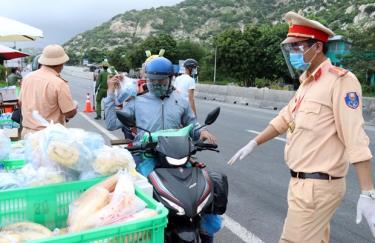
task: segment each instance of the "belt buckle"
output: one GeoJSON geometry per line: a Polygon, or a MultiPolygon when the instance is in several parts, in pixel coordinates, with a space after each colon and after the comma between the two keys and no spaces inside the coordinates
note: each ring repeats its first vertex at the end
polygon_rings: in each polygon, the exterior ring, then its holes
{"type": "Polygon", "coordinates": [[[305,177],[303,173],[297,172],[297,178],[300,179],[305,179],[305,177]]]}

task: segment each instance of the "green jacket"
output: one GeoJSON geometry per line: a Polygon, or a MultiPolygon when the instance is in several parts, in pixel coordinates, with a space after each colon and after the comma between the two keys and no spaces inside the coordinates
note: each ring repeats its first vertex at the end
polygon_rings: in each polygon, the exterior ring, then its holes
{"type": "Polygon", "coordinates": [[[95,87],[95,91],[99,90],[98,89],[102,90],[106,90],[108,89],[107,80],[108,76],[108,72],[106,70],[102,70],[99,74],[98,78],[97,79],[95,87]]]}

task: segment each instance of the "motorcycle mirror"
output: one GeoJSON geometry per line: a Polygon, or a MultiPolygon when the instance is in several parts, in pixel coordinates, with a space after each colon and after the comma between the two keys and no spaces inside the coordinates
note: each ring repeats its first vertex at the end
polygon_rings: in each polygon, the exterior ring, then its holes
{"type": "Polygon", "coordinates": [[[220,113],[220,107],[216,107],[215,109],[210,112],[207,116],[205,120],[205,125],[210,125],[215,122],[220,113]]]}
{"type": "Polygon", "coordinates": [[[124,125],[128,127],[135,127],[136,125],[135,120],[130,116],[126,113],[122,111],[116,111],[116,115],[120,122],[124,125]]]}

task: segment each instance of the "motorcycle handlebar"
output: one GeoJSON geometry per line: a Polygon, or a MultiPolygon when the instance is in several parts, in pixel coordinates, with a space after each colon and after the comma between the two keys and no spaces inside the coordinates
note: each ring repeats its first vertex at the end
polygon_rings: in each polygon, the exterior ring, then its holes
{"type": "Polygon", "coordinates": [[[131,152],[134,151],[143,150],[144,149],[142,145],[134,145],[130,147],[127,147],[127,150],[131,152]]]}
{"type": "Polygon", "coordinates": [[[132,147],[128,147],[127,150],[131,152],[139,151],[141,152],[145,151],[149,149],[153,149],[156,145],[156,143],[149,143],[145,144],[141,144],[133,145],[132,147]]]}
{"type": "MultiPolygon", "coordinates": [[[[146,151],[154,149],[157,144],[158,143],[149,143],[145,144],[137,144],[127,148],[128,151],[131,152],[146,152],[146,151]]],[[[218,152],[218,150],[216,150],[218,146],[217,144],[200,143],[196,143],[198,144],[195,144],[196,149],[195,152],[200,151],[206,150],[210,150],[218,152]]]]}
{"type": "Polygon", "coordinates": [[[196,145],[195,143],[195,146],[201,149],[215,149],[219,146],[216,144],[201,143],[197,143],[196,145]]]}

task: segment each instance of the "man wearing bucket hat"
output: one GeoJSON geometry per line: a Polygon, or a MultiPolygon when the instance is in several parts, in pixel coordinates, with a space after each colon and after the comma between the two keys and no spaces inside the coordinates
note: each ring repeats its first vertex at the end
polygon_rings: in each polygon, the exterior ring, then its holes
{"type": "Polygon", "coordinates": [[[357,223],[361,222],[363,215],[366,219],[375,238],[375,195],[370,162],[372,156],[369,146],[369,140],[363,128],[364,122],[362,115],[361,86],[355,75],[344,69],[333,66],[326,56],[326,45],[328,38],[334,35],[332,31],[318,22],[307,19],[293,12],[288,12],[285,17],[290,26],[287,38],[282,42],[281,47],[290,72],[293,77],[299,76],[301,84],[295,95],[286,107],[281,110],[278,116],[271,121],[268,127],[235,154],[228,163],[232,164],[238,160],[242,160],[258,146],[283,133],[287,133],[287,140],[285,148],[285,159],[291,174],[288,193],[288,212],[280,242],[310,243],[329,242],[330,226],[330,220],[341,202],[346,190],[345,179],[350,163],[354,165],[362,191],[357,204],[357,223]]]}
{"type": "Polygon", "coordinates": [[[101,119],[101,103],[102,99],[106,97],[107,93],[107,88],[108,88],[107,84],[108,76],[109,73],[108,72],[109,64],[107,60],[105,59],[102,63],[103,70],[100,72],[98,77],[96,81],[95,89],[96,97],[96,109],[97,117],[96,115],[95,119],[101,119]]]}
{"type": "Polygon", "coordinates": [[[24,79],[21,89],[21,93],[20,100],[23,119],[22,123],[23,127],[22,135],[45,128],[35,120],[33,119],[32,114],[34,110],[38,111],[41,116],[47,120],[56,123],[65,124],[65,120],[74,117],[77,112],[77,106],[72,97],[69,86],[67,81],[61,78],[60,74],[64,65],[69,59],[63,48],[59,45],[48,45],[43,50],[42,54],[38,60],[38,62],[42,65],[41,68],[33,72],[24,79]]]}

